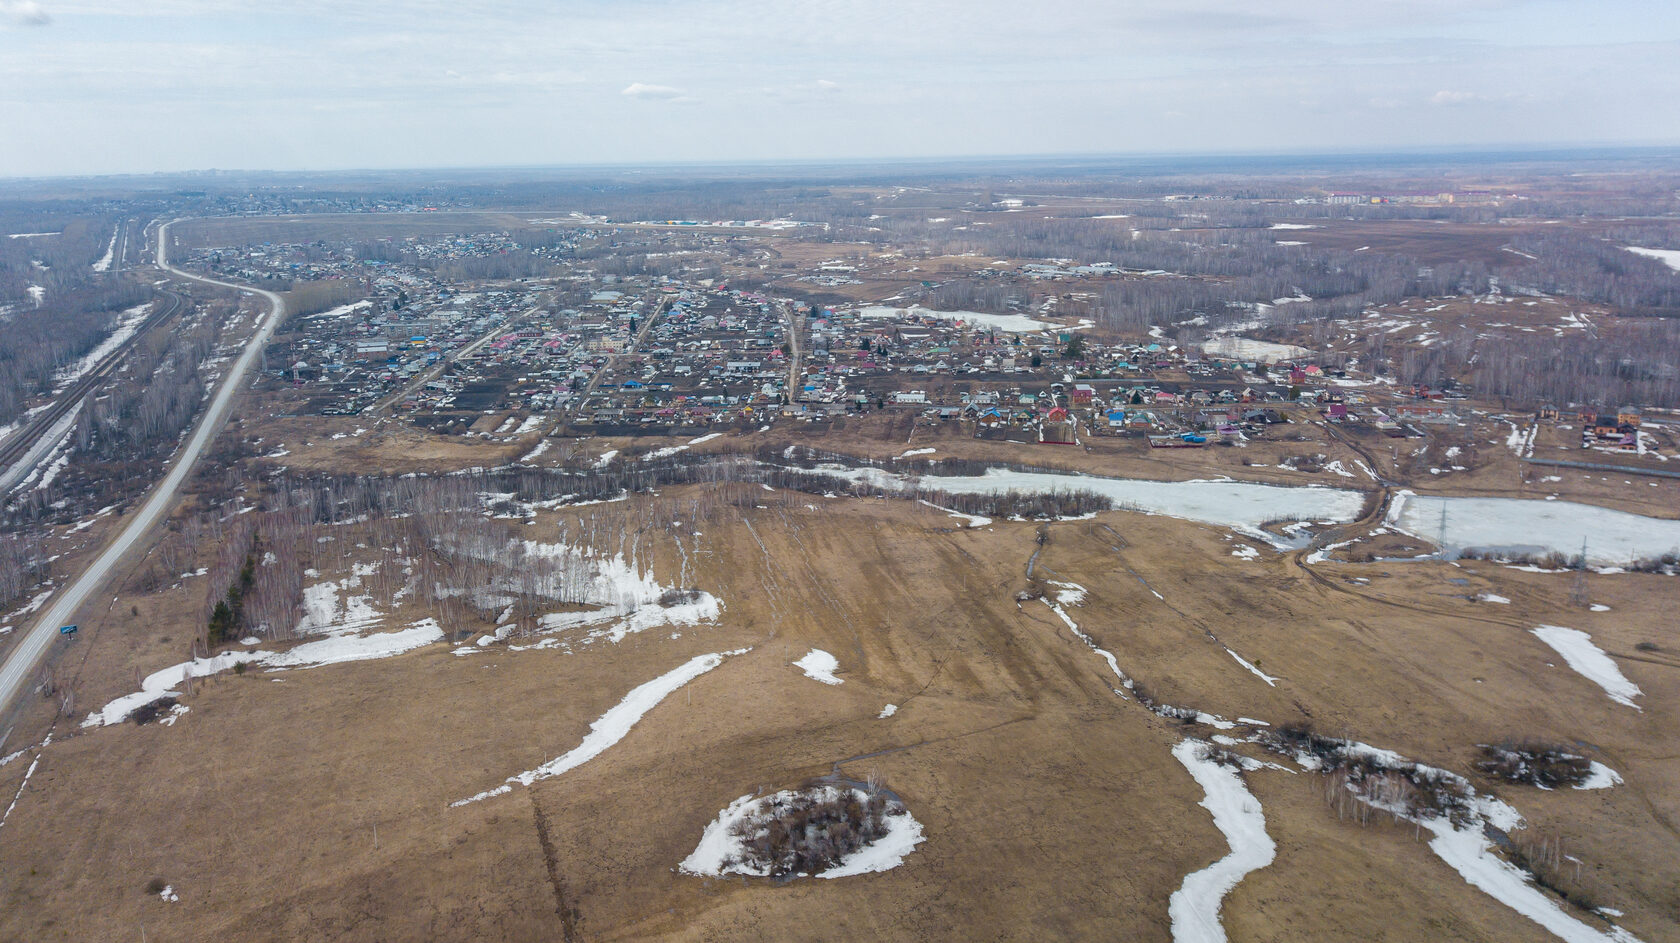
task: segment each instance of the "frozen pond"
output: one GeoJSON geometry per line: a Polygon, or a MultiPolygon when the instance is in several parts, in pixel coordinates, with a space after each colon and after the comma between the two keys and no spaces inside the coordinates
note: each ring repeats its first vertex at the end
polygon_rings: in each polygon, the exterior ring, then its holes
{"type": "MultiPolygon", "coordinates": [[[[1441,536],[1445,509],[1445,540],[1450,550],[1477,549],[1539,554],[1557,552],[1571,556],[1580,553],[1585,540],[1588,562],[1603,567],[1680,553],[1680,521],[1648,517],[1575,502],[1498,498],[1422,496],[1404,490],[1395,494],[1385,524],[1431,542],[1441,536]]],[[[1109,497],[1119,509],[1156,514],[1228,528],[1284,550],[1304,546],[1308,538],[1280,536],[1263,530],[1265,524],[1287,521],[1346,523],[1358,518],[1367,493],[1319,486],[1284,486],[1228,479],[1161,481],[992,468],[977,476],[920,476],[915,482],[925,489],[957,494],[984,494],[1089,491],[1109,497]]],[[[823,465],[819,471],[886,489],[904,487],[906,480],[884,469],[823,465]]]]}
{"type": "Polygon", "coordinates": [[[1304,545],[1305,540],[1291,540],[1262,530],[1263,524],[1280,521],[1348,522],[1358,518],[1366,496],[1362,492],[1321,487],[1290,487],[1222,479],[1172,482],[991,469],[981,476],[946,477],[924,476],[919,481],[923,487],[951,493],[1039,493],[1076,490],[1091,491],[1111,498],[1117,507],[1231,528],[1281,548],[1304,545]]]}
{"type": "Polygon", "coordinates": [[[1680,521],[1659,519],[1573,502],[1499,498],[1422,496],[1400,491],[1395,497],[1388,516],[1389,524],[1410,534],[1434,542],[1444,530],[1446,544],[1455,551],[1471,548],[1534,553],[1558,552],[1572,557],[1581,552],[1584,541],[1589,564],[1618,565],[1680,551],[1680,521]]]}
{"type": "Polygon", "coordinates": [[[1626,247],[1629,252],[1660,261],[1676,271],[1680,271],[1680,250],[1673,250],[1636,247],[1626,247]]]}

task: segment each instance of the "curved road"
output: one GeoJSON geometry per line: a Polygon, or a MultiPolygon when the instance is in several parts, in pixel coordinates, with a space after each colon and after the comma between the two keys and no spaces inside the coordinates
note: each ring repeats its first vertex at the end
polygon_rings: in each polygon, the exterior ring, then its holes
{"type": "Polygon", "coordinates": [[[243,351],[222,380],[204,415],[170,470],[137,511],[130,514],[118,534],[95,559],[53,602],[14,646],[0,670],[0,714],[7,710],[26,688],[60,628],[71,621],[82,604],[108,579],[124,556],[141,543],[154,526],[166,518],[184,481],[201,454],[221,429],[231,405],[258,354],[284,313],[284,301],[275,293],[201,277],[171,267],[167,259],[168,231],[174,221],[162,225],[158,230],[157,265],[175,277],[264,296],[271,305],[270,316],[260,324],[243,351]]]}

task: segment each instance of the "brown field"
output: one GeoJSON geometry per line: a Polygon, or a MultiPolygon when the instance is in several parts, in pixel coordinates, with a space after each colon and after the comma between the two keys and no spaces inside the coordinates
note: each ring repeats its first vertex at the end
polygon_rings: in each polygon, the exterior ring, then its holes
{"type": "MultiPolygon", "coordinates": [[[[625,514],[680,517],[702,535],[693,580],[725,603],[719,624],[650,631],[567,651],[491,649],[463,658],[439,644],[399,658],[298,671],[225,673],[202,683],[177,724],[79,730],[79,716],[134,688],[135,675],[181,660],[203,597],[202,577],[146,595],[120,586],[116,606],[84,623],[75,716],[55,720],[43,701],[19,725],[14,745],[56,733],[0,835],[0,939],[169,939],[455,940],[962,939],[1168,939],[1167,898],[1185,876],[1226,853],[1194,783],[1168,752],[1180,738],[1217,732],[1158,717],[1115,691],[1116,678],[1039,600],[1019,601],[1038,526],[1005,522],[971,531],[940,512],[904,502],[760,492],[758,508],[695,510],[700,486],[635,497],[625,514]],[[895,871],[835,881],[700,880],[674,871],[714,814],[737,796],[796,784],[843,764],[847,775],[879,774],[925,826],[926,841],[895,871]],[[656,706],[620,743],[568,774],[460,809],[448,805],[569,750],[625,692],[698,654],[750,647],[656,706]],[[837,656],[844,685],[818,685],[789,664],[813,646],[837,656]],[[168,882],[181,900],[166,904],[147,885],[168,882]]],[[[1573,743],[1622,774],[1626,785],[1596,793],[1487,785],[1526,815],[1533,833],[1562,836],[1624,925],[1647,941],[1665,939],[1680,904],[1673,882],[1680,770],[1668,744],[1680,688],[1668,576],[1591,576],[1588,591],[1613,611],[1593,614],[1569,604],[1569,579],[1474,562],[1299,565],[1299,553],[1236,559],[1230,534],[1161,517],[1113,512],[1048,526],[1036,574],[1085,586],[1090,596],[1068,614],[1157,700],[1225,716],[1302,721],[1468,775],[1478,743],[1531,736],[1573,743]],[[1613,703],[1525,631],[1543,621],[1586,629],[1644,691],[1641,713],[1613,703]],[[1280,678],[1273,688],[1235,663],[1226,646],[1280,678]],[[1509,606],[1474,601],[1486,591],[1511,598],[1509,606]]],[[[1322,780],[1286,763],[1247,775],[1279,854],[1225,898],[1223,920],[1232,940],[1346,939],[1540,941],[1546,932],[1463,882],[1402,824],[1341,822],[1323,800],[1322,780]]],[[[1354,454],[1312,426],[1319,440],[1177,454],[1178,468],[1103,440],[1056,452],[1060,466],[1173,479],[1242,469],[1233,452],[1272,464],[1291,448],[1354,454]]],[[[860,423],[814,444],[881,456],[932,443],[944,454],[1037,461],[1038,450],[860,423]]],[[[325,452],[290,446],[298,463],[382,463],[419,442],[330,438],[330,422],[297,422],[325,452]]],[[[1508,482],[1515,460],[1502,446],[1465,478],[1492,489],[1508,482]]],[[[341,528],[320,569],[342,573],[356,530],[341,528]]],[[[654,572],[670,581],[679,562],[670,542],[652,547],[654,572]]],[[[27,763],[0,766],[0,795],[18,790],[27,763]]],[[[558,519],[546,512],[522,530],[551,539],[558,519]]],[[[429,469],[489,462],[442,451],[429,469]]],[[[386,617],[391,628],[424,615],[412,604],[386,617]]],[[[1266,468],[1249,477],[1322,478],[1266,468]]]]}
{"type": "MultiPolygon", "coordinates": [[[[1351,251],[1366,247],[1371,251],[1401,254],[1427,265],[1460,262],[1483,263],[1496,271],[1531,264],[1528,259],[1505,250],[1520,226],[1501,223],[1484,224],[1421,220],[1358,221],[1354,220],[1314,220],[1312,230],[1281,230],[1276,233],[1278,239],[1305,242],[1315,247],[1351,251]]],[[[1539,228],[1535,224],[1522,224],[1528,228],[1539,228]]]]}

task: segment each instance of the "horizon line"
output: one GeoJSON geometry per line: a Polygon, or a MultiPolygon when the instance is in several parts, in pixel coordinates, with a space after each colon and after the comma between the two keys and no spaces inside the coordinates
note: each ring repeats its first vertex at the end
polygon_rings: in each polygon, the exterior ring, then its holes
{"type": "Polygon", "coordinates": [[[751,168],[887,167],[940,165],[1029,164],[1072,162],[1091,164],[1171,160],[1203,161],[1238,160],[1307,161],[1324,159],[1384,161],[1443,158],[1495,163],[1510,160],[1598,156],[1602,158],[1656,156],[1668,152],[1680,158],[1680,142],[1612,142],[1604,143],[1518,143],[1491,145],[1416,145],[1401,147],[1350,146],[1309,149],[1110,151],[999,154],[893,155],[846,157],[724,158],[709,159],[489,164],[443,164],[429,165],[296,168],[204,168],[146,171],[115,171],[103,173],[0,175],[0,184],[123,180],[236,175],[296,176],[324,175],[594,171],[624,172],[751,168]]]}

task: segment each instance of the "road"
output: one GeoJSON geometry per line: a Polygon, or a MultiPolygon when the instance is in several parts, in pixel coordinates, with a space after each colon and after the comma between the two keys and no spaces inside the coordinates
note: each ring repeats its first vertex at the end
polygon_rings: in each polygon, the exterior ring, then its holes
{"type": "MultiPolygon", "coordinates": [[[[405,397],[442,373],[449,363],[471,355],[487,343],[509,330],[515,323],[511,320],[503,320],[474,341],[456,351],[441,357],[437,363],[402,385],[394,392],[363,411],[363,415],[378,416],[402,401],[405,397]]],[[[527,318],[538,312],[539,308],[531,308],[520,317],[527,318]]]]}
{"type": "Polygon", "coordinates": [[[68,587],[59,592],[36,622],[18,639],[0,670],[0,715],[7,711],[29,687],[32,677],[56,637],[59,627],[72,621],[77,611],[110,577],[121,560],[150,534],[175,505],[179,490],[204,450],[221,430],[234,399],[250,369],[284,313],[284,300],[274,293],[193,275],[170,266],[167,257],[170,221],[157,230],[157,267],[179,278],[263,296],[271,305],[270,317],[261,322],[237,360],[226,373],[194,431],[167,474],[138,508],[126,517],[118,534],[68,587]]]}
{"type": "Polygon", "coordinates": [[[800,305],[794,304],[787,308],[788,335],[790,355],[786,394],[789,404],[798,402],[801,386],[800,380],[802,376],[802,341],[806,320],[806,309],[800,305]]]}
{"type": "Polygon", "coordinates": [[[586,386],[567,404],[562,421],[554,433],[558,435],[565,435],[604,376],[614,367],[619,357],[633,356],[656,322],[670,306],[671,300],[667,298],[661,301],[652,314],[644,320],[624,351],[606,356],[605,361],[592,375],[586,386]]]}

